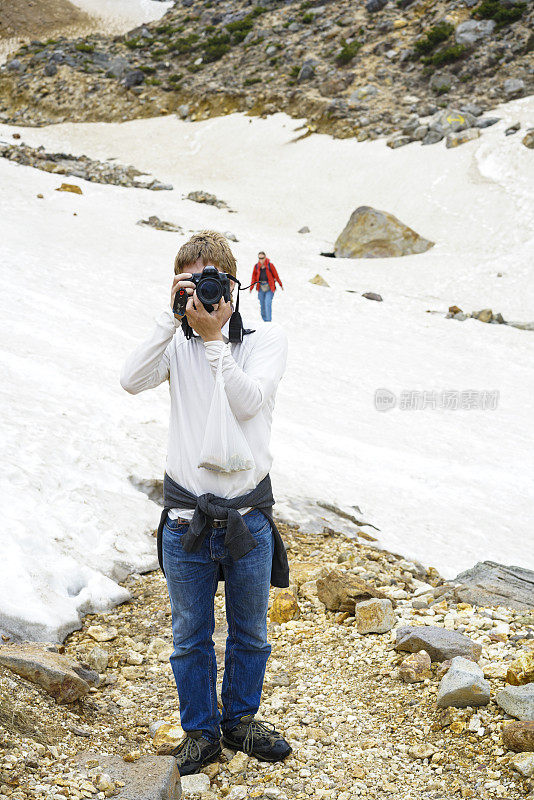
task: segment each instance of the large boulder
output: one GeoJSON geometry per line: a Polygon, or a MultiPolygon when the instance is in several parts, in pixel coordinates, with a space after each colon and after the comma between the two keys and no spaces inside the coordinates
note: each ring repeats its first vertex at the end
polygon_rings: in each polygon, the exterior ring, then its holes
{"type": "Polygon", "coordinates": [[[97,686],[100,681],[99,674],[63,655],[38,644],[24,643],[0,646],[0,665],[14,672],[25,679],[39,685],[56,700],[61,703],[72,703],[87,694],[92,686],[97,686]]]}
{"type": "Polygon", "coordinates": [[[396,618],[391,601],[388,599],[373,598],[356,604],[355,609],[355,616],[358,633],[363,634],[375,633],[382,634],[391,630],[396,625],[396,618]]]}
{"type": "Polygon", "coordinates": [[[478,661],[482,651],[481,645],[473,641],[459,632],[436,626],[416,625],[418,626],[405,626],[397,628],[395,649],[399,651],[416,652],[425,649],[434,662],[441,662],[458,656],[462,656],[472,661],[478,661]]]}
{"type": "Polygon", "coordinates": [[[534,571],[515,566],[506,566],[490,561],[478,562],[473,568],[459,574],[451,582],[451,592],[456,600],[474,605],[485,606],[502,606],[518,610],[525,610],[534,609],[534,571]]]}
{"type": "Polygon", "coordinates": [[[461,23],[456,27],[455,34],[456,43],[461,45],[472,46],[492,34],[496,26],[495,20],[481,20],[479,21],[470,19],[461,23]]]}
{"type": "Polygon", "coordinates": [[[385,594],[377,590],[360,578],[351,573],[347,573],[337,570],[333,570],[324,577],[317,579],[317,592],[319,600],[325,605],[328,610],[349,612],[354,613],[356,603],[375,598],[385,598],[385,594]]]}
{"type": "Polygon", "coordinates": [[[502,733],[503,737],[503,743],[508,749],[520,752],[534,752],[534,721],[513,721],[504,724],[502,733]]]}
{"type": "Polygon", "coordinates": [[[180,778],[176,760],[173,756],[159,756],[143,755],[133,762],[127,762],[119,755],[105,755],[89,751],[77,754],[76,761],[80,768],[87,770],[89,779],[99,788],[107,784],[106,796],[113,796],[115,800],[176,800],[182,797],[180,778]]]}
{"type": "Polygon", "coordinates": [[[392,214],[366,206],[360,206],[352,214],[346,226],[335,242],[335,256],[339,258],[374,258],[397,257],[425,252],[432,247],[434,243],[422,237],[402,222],[392,214]]]}
{"type": "Polygon", "coordinates": [[[484,678],[482,669],[474,661],[458,656],[453,658],[449,669],[443,677],[440,684],[437,697],[437,707],[451,707],[461,708],[487,705],[490,699],[490,684],[484,678]]]}

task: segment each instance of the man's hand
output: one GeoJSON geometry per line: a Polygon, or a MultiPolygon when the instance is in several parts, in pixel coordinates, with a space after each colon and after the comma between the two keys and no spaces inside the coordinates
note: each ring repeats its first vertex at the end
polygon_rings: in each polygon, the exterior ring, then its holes
{"type": "Polygon", "coordinates": [[[198,299],[195,291],[189,299],[186,308],[186,314],[189,324],[198,335],[205,341],[224,341],[221,330],[232,314],[232,308],[231,304],[222,298],[217,306],[215,307],[213,312],[209,313],[198,299]]]}
{"type": "MultiPolygon", "coordinates": [[[[195,289],[195,285],[192,281],[187,279],[192,277],[192,273],[180,273],[174,277],[171,289],[171,308],[173,307],[176,293],[180,287],[186,288],[187,293],[191,296],[195,289]]],[[[181,320],[185,316],[174,313],[175,318],[181,320]]]]}

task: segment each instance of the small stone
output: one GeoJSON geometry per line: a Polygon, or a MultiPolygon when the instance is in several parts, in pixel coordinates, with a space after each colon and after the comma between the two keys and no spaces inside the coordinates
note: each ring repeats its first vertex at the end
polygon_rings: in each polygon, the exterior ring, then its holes
{"type": "Polygon", "coordinates": [[[385,633],[392,629],[396,623],[396,618],[391,601],[388,599],[372,599],[355,604],[355,616],[358,633],[362,634],[375,633],[385,633]]]}
{"type": "Polygon", "coordinates": [[[109,655],[108,651],[98,646],[94,646],[91,650],[86,659],[88,665],[98,673],[102,673],[107,668],[109,660],[109,655]]]}
{"type": "Polygon", "coordinates": [[[534,721],[512,721],[504,724],[503,731],[503,745],[509,749],[517,751],[534,752],[534,721]]]}
{"type": "Polygon", "coordinates": [[[474,123],[476,127],[483,129],[492,126],[498,122],[499,122],[501,118],[495,117],[485,117],[487,118],[477,119],[474,123]]]}
{"type": "Polygon", "coordinates": [[[309,280],[309,282],[315,285],[327,287],[329,287],[329,285],[325,279],[319,274],[316,274],[314,277],[309,280]]]}
{"type": "Polygon", "coordinates": [[[412,759],[422,759],[429,758],[436,752],[436,748],[429,743],[420,743],[412,746],[408,748],[408,753],[412,759]]]}
{"type": "Polygon", "coordinates": [[[310,228],[307,226],[302,226],[298,231],[299,234],[306,234],[310,232],[310,228]]]}
{"type": "Polygon", "coordinates": [[[168,755],[176,748],[184,736],[184,732],[180,724],[176,723],[164,723],[159,725],[154,735],[153,743],[158,755],[168,755]]]}
{"type": "Polygon", "coordinates": [[[452,659],[450,668],[440,682],[437,698],[438,707],[444,707],[453,706],[457,708],[486,705],[490,699],[490,685],[484,678],[482,670],[477,664],[461,656],[457,656],[452,659]]]}
{"type": "Polygon", "coordinates": [[[196,774],[181,776],[181,781],[182,791],[185,796],[196,794],[201,794],[201,793],[209,790],[210,786],[210,778],[204,773],[201,772],[196,774]]]}
{"type": "Polygon", "coordinates": [[[514,661],[510,665],[507,671],[506,677],[507,683],[517,686],[523,685],[534,681],[534,652],[530,653],[523,653],[514,661]]]}
{"type": "Polygon", "coordinates": [[[392,149],[396,149],[404,146],[411,143],[414,140],[409,136],[405,135],[403,136],[395,136],[387,140],[386,143],[387,146],[392,149]]]}
{"type": "Polygon", "coordinates": [[[530,149],[534,149],[534,130],[529,130],[523,138],[522,140],[522,144],[526,147],[530,149]]]}
{"type": "Polygon", "coordinates": [[[269,614],[270,621],[280,624],[297,618],[300,614],[300,609],[296,598],[293,592],[289,589],[279,589],[276,594],[269,614]]]}
{"type": "Polygon", "coordinates": [[[516,123],[508,127],[505,131],[505,135],[507,136],[512,135],[519,131],[521,127],[520,123],[516,121],[516,123]]]}
{"type": "Polygon", "coordinates": [[[382,296],[380,294],[373,292],[366,292],[362,293],[362,297],[364,297],[367,299],[379,302],[382,302],[383,300],[382,296]]]}
{"type": "Polygon", "coordinates": [[[497,693],[495,700],[500,707],[508,714],[522,721],[534,721],[534,683],[530,683],[522,686],[507,686],[497,693]]]}
{"type": "Polygon", "coordinates": [[[424,650],[412,654],[403,660],[399,668],[399,675],[402,680],[407,683],[413,683],[420,682],[431,677],[431,660],[429,654],[424,650]]]}
{"type": "Polygon", "coordinates": [[[123,760],[126,762],[131,763],[138,761],[141,757],[141,752],[137,749],[127,751],[123,756],[123,760]]]}
{"type": "Polygon", "coordinates": [[[385,595],[357,576],[337,570],[333,570],[317,579],[317,587],[318,597],[328,610],[337,611],[347,611],[353,613],[357,602],[361,602],[374,597],[385,598],[385,595]]]}
{"type": "Polygon", "coordinates": [[[523,752],[518,754],[512,758],[511,763],[515,769],[525,777],[534,777],[534,753],[523,752]]]}
{"type": "Polygon", "coordinates": [[[233,757],[228,764],[228,769],[232,775],[236,775],[240,773],[245,771],[250,757],[243,752],[239,751],[233,757]]]}
{"type": "Polygon", "coordinates": [[[524,80],[516,78],[512,78],[507,80],[503,84],[503,89],[505,93],[508,97],[512,97],[522,93],[525,87],[525,83],[524,80]]]}
{"type": "MultiPolygon", "coordinates": [[[[65,183],[62,183],[60,187],[56,188],[56,191],[64,191],[79,194],[83,194],[82,189],[77,185],[65,183]]],[[[86,631],[89,633],[90,628],[86,631]]],[[[98,627],[97,625],[92,627],[98,627]]],[[[99,641],[105,641],[104,639],[99,641]]]]}
{"type": "Polygon", "coordinates": [[[443,661],[459,655],[474,661],[478,661],[482,651],[482,646],[456,631],[449,630],[436,626],[405,626],[397,628],[395,649],[400,651],[417,652],[423,649],[427,651],[433,661],[443,661]]]}
{"type": "Polygon", "coordinates": [[[451,133],[446,136],[446,148],[453,148],[476,139],[480,137],[480,130],[477,128],[470,128],[457,133],[451,133]]]}
{"type": "Polygon", "coordinates": [[[238,785],[232,788],[227,796],[227,800],[246,800],[248,795],[246,786],[238,785]]]}
{"type": "Polygon", "coordinates": [[[109,774],[105,773],[101,773],[96,776],[95,781],[96,790],[103,792],[107,797],[111,797],[115,793],[116,787],[109,774]]]}
{"type": "Polygon", "coordinates": [[[212,762],[204,767],[201,771],[209,777],[210,781],[214,779],[218,774],[220,770],[220,766],[218,762],[212,762]]]}

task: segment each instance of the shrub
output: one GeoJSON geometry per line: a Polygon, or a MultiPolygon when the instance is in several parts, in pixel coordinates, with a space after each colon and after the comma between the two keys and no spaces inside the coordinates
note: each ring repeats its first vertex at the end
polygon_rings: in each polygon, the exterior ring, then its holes
{"type": "Polygon", "coordinates": [[[415,42],[414,49],[420,56],[431,52],[439,44],[449,38],[449,36],[454,32],[454,27],[452,24],[443,22],[433,27],[422,37],[415,42]]]}
{"type": "Polygon", "coordinates": [[[167,79],[169,83],[173,83],[174,84],[178,83],[181,79],[183,74],[179,73],[173,73],[169,75],[167,79]]]}
{"type": "Polygon", "coordinates": [[[230,50],[230,36],[227,34],[217,34],[207,39],[202,45],[203,53],[203,58],[206,63],[210,63],[218,60],[230,50]]]}
{"type": "Polygon", "coordinates": [[[91,44],[84,42],[80,42],[75,44],[75,49],[82,52],[90,52],[90,53],[94,52],[95,48],[95,46],[91,44]]]}
{"type": "Polygon", "coordinates": [[[351,62],[358,52],[362,45],[361,42],[354,41],[349,44],[347,44],[345,40],[343,40],[341,52],[336,56],[336,62],[338,66],[343,66],[351,62]]]}
{"type": "Polygon", "coordinates": [[[257,77],[246,78],[243,85],[246,86],[250,86],[261,82],[263,78],[257,77]]]}
{"type": "Polygon", "coordinates": [[[316,16],[310,13],[307,13],[302,16],[301,21],[305,24],[310,24],[314,22],[315,17],[316,16]]]}
{"type": "Polygon", "coordinates": [[[175,51],[176,53],[180,55],[191,52],[197,45],[199,38],[199,34],[193,33],[185,37],[178,37],[173,43],[169,45],[169,50],[175,51]]]}
{"type": "Polygon", "coordinates": [[[142,46],[144,44],[138,39],[140,38],[132,38],[134,39],[127,40],[126,39],[124,43],[127,48],[131,49],[135,49],[142,46]]]}
{"type": "Polygon", "coordinates": [[[431,64],[435,66],[441,66],[445,64],[453,62],[465,56],[468,47],[464,45],[454,45],[438,51],[432,55],[421,59],[424,64],[431,64]]]}
{"type": "Polygon", "coordinates": [[[510,7],[505,6],[498,0],[483,0],[480,6],[472,12],[472,16],[481,19],[492,19],[500,26],[508,25],[520,19],[527,8],[527,3],[518,3],[510,7]]]}

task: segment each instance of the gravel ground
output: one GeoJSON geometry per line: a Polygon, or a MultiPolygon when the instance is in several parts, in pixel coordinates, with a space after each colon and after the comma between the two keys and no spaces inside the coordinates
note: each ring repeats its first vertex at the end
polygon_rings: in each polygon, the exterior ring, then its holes
{"type": "MultiPolygon", "coordinates": [[[[295,752],[282,764],[269,765],[225,750],[220,760],[204,769],[211,783],[202,798],[328,798],[346,800],[392,796],[438,800],[453,798],[534,798],[534,782],[515,771],[500,736],[505,715],[492,699],[504,683],[506,665],[522,651],[532,652],[532,614],[451,604],[440,598],[441,579],[435,570],[405,561],[400,557],[328,532],[322,537],[282,527],[288,546],[294,582],[300,584],[298,618],[281,624],[270,622],[272,648],[259,717],[271,721],[290,741],[295,752]],[[491,685],[492,701],[481,709],[438,709],[436,705],[440,665],[433,663],[431,677],[411,685],[400,680],[398,666],[405,656],[394,649],[394,633],[359,635],[351,613],[330,612],[317,598],[314,578],[330,567],[353,572],[396,602],[397,624],[430,624],[458,630],[482,645],[481,665],[491,685]]],[[[71,634],[59,650],[100,669],[102,684],[71,706],[58,705],[42,690],[0,667],[0,800],[106,797],[73,760],[81,750],[121,754],[126,761],[163,751],[161,731],[151,738],[158,722],[172,723],[180,734],[177,695],[168,658],[172,650],[170,608],[164,578],[160,572],[131,576],[126,582],[133,598],[107,614],[86,616],[81,630],[71,634]]],[[[216,595],[216,649],[219,662],[224,651],[224,599],[221,587],[216,595]]]]}

